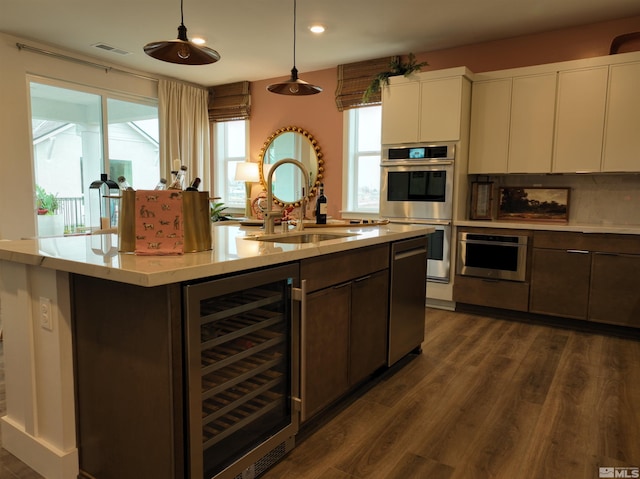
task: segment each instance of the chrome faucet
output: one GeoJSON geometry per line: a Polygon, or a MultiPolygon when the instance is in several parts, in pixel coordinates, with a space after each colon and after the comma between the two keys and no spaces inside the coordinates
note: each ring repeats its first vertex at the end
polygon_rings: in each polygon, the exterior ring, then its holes
{"type": "Polygon", "coordinates": [[[300,231],[304,230],[303,222],[306,212],[306,197],[308,193],[309,181],[309,174],[307,169],[301,162],[291,158],[285,158],[274,163],[269,170],[267,177],[267,201],[266,210],[264,213],[264,224],[265,234],[274,234],[275,216],[283,214],[279,211],[273,211],[272,177],[276,169],[283,164],[292,164],[296,166],[302,171],[305,187],[303,188],[301,204],[301,216],[297,224],[297,230],[300,231]]]}

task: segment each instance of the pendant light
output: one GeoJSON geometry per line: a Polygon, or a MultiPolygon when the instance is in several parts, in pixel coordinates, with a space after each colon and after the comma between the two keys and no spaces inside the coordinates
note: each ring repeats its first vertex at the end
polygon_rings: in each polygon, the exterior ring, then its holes
{"type": "Polygon", "coordinates": [[[174,40],[154,42],[148,44],[144,46],[144,50],[147,55],[162,61],[173,63],[189,65],[201,65],[214,63],[221,59],[218,52],[207,47],[197,45],[189,41],[187,37],[187,29],[184,24],[183,19],[183,0],[180,1],[181,19],[181,23],[178,29],[178,38],[174,40]]]}
{"type": "Polygon", "coordinates": [[[284,82],[272,84],[267,87],[267,90],[273,93],[295,96],[316,94],[322,92],[322,88],[311,84],[299,79],[298,76],[298,71],[295,65],[296,55],[296,0],[294,0],[293,31],[293,66],[290,78],[284,82]]]}

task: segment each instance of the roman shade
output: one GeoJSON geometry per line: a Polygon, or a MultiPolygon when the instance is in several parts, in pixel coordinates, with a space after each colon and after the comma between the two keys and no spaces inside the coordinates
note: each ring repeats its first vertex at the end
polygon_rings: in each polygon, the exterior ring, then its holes
{"type": "Polygon", "coordinates": [[[343,111],[347,109],[377,104],[381,104],[381,91],[373,94],[365,101],[363,97],[365,92],[372,81],[379,73],[389,71],[390,63],[398,57],[386,57],[347,64],[338,65],[337,70],[336,104],[339,111],[343,111]]]}
{"type": "Polygon", "coordinates": [[[209,100],[208,104],[209,120],[212,122],[249,119],[250,115],[250,81],[242,81],[216,86],[209,88],[209,100]]]}

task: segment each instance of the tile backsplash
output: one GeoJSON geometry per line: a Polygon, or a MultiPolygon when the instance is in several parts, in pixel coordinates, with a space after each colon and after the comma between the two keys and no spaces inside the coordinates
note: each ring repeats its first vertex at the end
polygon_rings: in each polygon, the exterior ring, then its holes
{"type": "Polygon", "coordinates": [[[640,174],[564,174],[562,175],[504,175],[492,177],[497,186],[550,187],[571,187],[569,210],[569,224],[635,225],[640,225],[640,174]]]}

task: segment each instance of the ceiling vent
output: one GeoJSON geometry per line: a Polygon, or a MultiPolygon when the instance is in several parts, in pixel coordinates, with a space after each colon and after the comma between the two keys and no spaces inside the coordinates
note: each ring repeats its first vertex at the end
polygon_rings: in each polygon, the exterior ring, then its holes
{"type": "Polygon", "coordinates": [[[97,43],[90,46],[106,51],[120,55],[128,55],[132,53],[112,46],[105,43],[97,43]]]}

